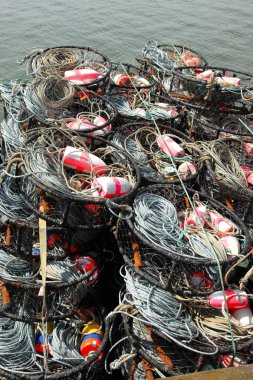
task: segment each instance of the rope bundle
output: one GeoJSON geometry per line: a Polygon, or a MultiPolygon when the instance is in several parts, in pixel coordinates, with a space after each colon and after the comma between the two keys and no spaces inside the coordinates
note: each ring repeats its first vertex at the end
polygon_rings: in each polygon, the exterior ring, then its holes
{"type": "Polygon", "coordinates": [[[65,322],[59,322],[54,329],[52,335],[49,340],[49,347],[53,357],[57,361],[69,367],[73,367],[80,364],[83,361],[85,361],[85,358],[81,356],[77,347],[80,346],[80,334],[77,329],[71,326],[65,322]]]}
{"type": "Polygon", "coordinates": [[[81,60],[81,56],[77,50],[66,48],[55,48],[42,52],[38,51],[39,54],[35,55],[31,61],[32,72],[38,75],[50,75],[54,74],[59,71],[63,71],[72,69],[79,64],[81,60]]]}
{"type": "MultiPolygon", "coordinates": [[[[181,302],[177,301],[170,293],[154,287],[150,285],[148,281],[130,273],[126,267],[126,273],[124,277],[127,291],[125,298],[128,301],[128,292],[132,296],[134,305],[140,313],[146,320],[148,325],[156,327],[166,336],[180,346],[191,350],[197,352],[189,344],[193,341],[199,340],[199,331],[196,325],[192,321],[191,316],[181,302]]],[[[212,354],[216,351],[214,346],[212,354]]]]}
{"type": "Polygon", "coordinates": [[[40,119],[45,120],[52,118],[54,119],[60,117],[64,114],[64,110],[73,102],[74,88],[71,83],[67,81],[60,77],[52,75],[44,79],[38,79],[34,82],[32,86],[28,86],[25,90],[24,96],[24,100],[29,111],[35,115],[40,119]]]}
{"type": "Polygon", "coordinates": [[[33,281],[33,278],[31,270],[31,265],[26,261],[18,258],[12,255],[6,253],[2,250],[0,250],[0,275],[2,279],[6,279],[16,281],[28,282],[33,281]]]}
{"type": "Polygon", "coordinates": [[[143,177],[150,182],[167,183],[178,183],[182,179],[185,181],[192,181],[198,174],[199,165],[198,164],[198,153],[191,149],[184,149],[186,142],[189,139],[184,134],[171,127],[164,127],[160,124],[158,131],[150,124],[146,126],[142,123],[127,123],[113,135],[112,141],[117,145],[124,148],[138,163],[140,166],[140,170],[143,177]],[[157,140],[165,137],[169,139],[177,144],[182,148],[183,146],[183,157],[175,157],[171,158],[169,154],[165,153],[158,144],[157,140]],[[179,170],[178,169],[181,164],[184,164],[179,170]],[[188,165],[186,164],[190,164],[190,170],[188,165]]]}
{"type": "Polygon", "coordinates": [[[170,257],[179,258],[183,259],[189,257],[194,257],[198,260],[202,258],[210,259],[215,262],[217,258],[221,261],[228,259],[223,248],[218,245],[216,240],[211,234],[197,232],[191,227],[186,227],[184,230],[180,227],[176,208],[172,203],[161,196],[144,192],[136,198],[133,205],[134,213],[134,226],[137,231],[159,250],[160,249],[167,251],[170,257]]]}
{"type": "MultiPolygon", "coordinates": [[[[34,76],[46,77],[52,75],[58,75],[63,76],[65,71],[91,67],[100,73],[106,79],[111,70],[111,62],[107,57],[96,50],[88,47],[67,46],[63,47],[58,47],[46,49],[45,50],[41,49],[30,51],[20,63],[23,63],[27,58],[28,60],[27,71],[34,76]]],[[[102,82],[104,78],[100,78],[100,82],[102,82]]]]}
{"type": "Polygon", "coordinates": [[[36,80],[34,83],[34,90],[41,104],[44,109],[48,110],[48,112],[56,112],[63,109],[68,107],[73,100],[74,90],[73,86],[67,81],[59,77],[55,76],[50,76],[43,80],[36,80]]]}
{"type": "Polygon", "coordinates": [[[253,194],[249,184],[247,182],[246,176],[241,166],[244,165],[251,165],[252,159],[243,146],[243,141],[232,139],[234,138],[225,138],[220,140],[215,140],[208,142],[199,142],[191,145],[194,150],[195,146],[200,153],[201,151],[201,159],[206,162],[208,170],[209,170],[213,178],[221,188],[227,189],[227,192],[231,191],[235,197],[241,196],[248,198],[252,197],[251,193],[253,194]]]}
{"type": "Polygon", "coordinates": [[[135,118],[139,118],[149,120],[160,120],[172,120],[180,116],[175,105],[168,103],[167,99],[164,99],[164,102],[162,102],[163,98],[159,103],[159,96],[156,102],[156,97],[152,93],[148,92],[149,93],[141,93],[141,95],[133,93],[128,95],[127,97],[123,95],[117,95],[117,94],[109,96],[109,99],[115,104],[120,115],[135,118]]]}
{"type": "Polygon", "coordinates": [[[0,368],[12,373],[20,374],[27,373],[35,375],[41,372],[41,368],[37,362],[36,357],[34,346],[34,335],[33,330],[31,325],[26,323],[16,321],[6,318],[0,318],[0,342],[1,346],[0,359],[0,368]]]}
{"type": "MultiPolygon", "coordinates": [[[[183,298],[195,296],[205,297],[205,295],[211,294],[219,284],[220,281],[217,267],[210,267],[205,264],[204,265],[188,264],[186,266],[184,261],[179,261],[175,264],[173,256],[170,258],[153,249],[136,237],[136,235],[130,230],[125,221],[120,221],[117,233],[117,240],[120,252],[126,264],[136,273],[149,281],[152,285],[165,290],[169,290],[175,294],[182,296],[183,298]]],[[[210,259],[215,259],[213,252],[204,240],[199,240],[204,246],[198,252],[196,246],[191,248],[196,250],[198,255],[210,253],[210,259]],[[204,249],[208,249],[206,253],[204,249]]],[[[212,247],[216,250],[216,244],[212,247]]]]}

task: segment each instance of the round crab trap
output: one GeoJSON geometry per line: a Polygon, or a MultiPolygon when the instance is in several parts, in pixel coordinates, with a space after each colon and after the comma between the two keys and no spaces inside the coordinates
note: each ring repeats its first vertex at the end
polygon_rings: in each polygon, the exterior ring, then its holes
{"type": "MultiPolygon", "coordinates": [[[[29,261],[40,259],[40,250],[38,226],[36,225],[23,225],[11,223],[8,220],[4,225],[0,226],[0,248],[16,256],[21,257],[29,261]]],[[[64,228],[58,227],[47,226],[47,236],[48,242],[47,259],[63,259],[68,254],[78,252],[78,246],[71,246],[71,233],[64,228]]]]}
{"type": "Polygon", "coordinates": [[[143,120],[159,120],[164,122],[168,121],[172,123],[176,120],[179,122],[183,120],[184,113],[181,106],[179,106],[172,100],[160,95],[149,92],[129,92],[126,94],[117,94],[109,95],[108,97],[115,105],[120,116],[125,122],[138,119],[143,120]]]}
{"type": "Polygon", "coordinates": [[[149,182],[154,183],[178,183],[181,181],[192,181],[197,177],[200,164],[198,155],[194,154],[194,150],[184,150],[185,143],[189,141],[189,138],[177,129],[159,124],[156,129],[154,124],[145,124],[141,123],[129,123],[122,126],[116,130],[112,137],[112,141],[118,146],[128,152],[133,158],[138,165],[142,177],[149,182]]]}
{"type": "Polygon", "coordinates": [[[27,72],[34,77],[38,76],[46,78],[51,75],[56,75],[64,77],[71,82],[80,86],[95,88],[95,86],[104,87],[107,83],[111,69],[111,62],[107,56],[90,47],[68,46],[60,46],[51,48],[34,50],[22,59],[23,63],[28,58],[27,67],[27,72]]]}
{"type": "MultiPolygon", "coordinates": [[[[228,354],[233,353],[235,345],[236,351],[247,352],[253,346],[253,340],[250,326],[242,325],[238,320],[239,317],[234,318],[232,311],[228,309],[230,316],[231,330],[228,321],[228,316],[224,310],[208,306],[209,307],[194,307],[194,300],[192,300],[191,307],[193,318],[201,333],[209,339],[218,347],[221,354],[228,354]]],[[[241,309],[240,314],[245,314],[245,310],[241,309]]],[[[241,297],[244,297],[243,292],[238,291],[241,293],[241,297]]],[[[252,314],[249,308],[247,312],[252,314]]],[[[231,289],[230,293],[236,292],[231,289]]],[[[214,298],[216,293],[212,294],[214,298]]],[[[228,307],[229,305],[229,298],[228,300],[228,307]]]]}
{"type": "Polygon", "coordinates": [[[232,115],[248,115],[252,114],[252,106],[251,102],[238,101],[234,104],[221,105],[214,102],[210,102],[206,100],[197,99],[194,95],[190,95],[185,91],[178,91],[174,88],[170,93],[170,82],[168,83],[169,87],[167,87],[167,84],[164,80],[163,84],[163,88],[166,94],[166,96],[172,100],[179,105],[184,107],[190,110],[198,111],[206,115],[218,115],[222,114],[227,115],[227,114],[232,115]]]}
{"type": "MultiPolygon", "coordinates": [[[[82,237],[82,233],[75,230],[47,225],[46,229],[47,247],[47,259],[49,260],[57,261],[62,260],[68,257],[72,260],[76,261],[76,266],[82,268],[81,264],[79,265],[79,261],[85,260],[83,256],[87,257],[87,267],[89,264],[93,268],[97,260],[97,248],[93,243],[88,241],[84,232],[82,237]],[[80,257],[80,252],[82,253],[80,257]]],[[[38,224],[34,225],[23,225],[6,222],[6,224],[0,226],[0,248],[6,252],[35,264],[40,261],[40,244],[38,224]]]]}
{"type": "Polygon", "coordinates": [[[51,261],[47,263],[45,285],[42,295],[42,275],[40,265],[34,261],[30,263],[0,249],[1,282],[0,280],[0,298],[1,302],[0,309],[0,316],[27,323],[36,322],[42,322],[43,320],[52,321],[63,320],[81,314],[84,306],[90,297],[94,297],[99,279],[100,269],[98,259],[97,262],[89,256],[79,256],[76,260],[66,259],[59,261],[51,261]]]}
{"type": "Polygon", "coordinates": [[[57,123],[66,119],[68,123],[68,127],[79,131],[92,132],[105,129],[109,130],[117,116],[117,110],[114,104],[108,99],[90,90],[85,89],[78,91],[74,91],[73,85],[62,78],[55,76],[51,76],[45,79],[41,78],[32,83],[23,83],[15,82],[1,89],[5,104],[6,117],[1,124],[1,131],[5,141],[7,153],[14,145],[15,149],[22,145],[22,133],[33,128],[43,128],[49,125],[56,125],[57,123]]]}
{"type": "Polygon", "coordinates": [[[111,218],[107,206],[111,209],[118,206],[114,202],[120,203],[135,193],[140,181],[139,171],[133,159],[125,152],[112,143],[98,137],[88,136],[89,141],[98,142],[104,146],[95,147],[91,152],[85,143],[86,139],[80,137],[72,131],[56,128],[47,128],[27,135],[26,148],[12,159],[4,172],[4,176],[12,175],[19,184],[19,192],[27,207],[31,209],[37,215],[53,223],[78,228],[91,229],[96,229],[96,225],[106,226],[111,218]],[[60,199],[64,209],[60,224],[56,218],[47,218],[46,214],[51,212],[50,207],[44,206],[42,213],[38,206],[38,189],[55,201],[54,212],[59,212],[57,199],[60,199]],[[19,163],[18,173],[11,174],[10,171],[19,163]],[[32,192],[29,186],[30,181],[33,185],[32,192]],[[34,193],[34,185],[37,188],[34,193]]]}
{"type": "MultiPolygon", "coordinates": [[[[48,308],[47,317],[50,320],[62,319],[71,316],[78,305],[86,301],[89,294],[94,296],[100,276],[101,266],[101,261],[99,257],[97,248],[92,247],[88,248],[87,247],[82,248],[75,246],[64,240],[65,236],[60,235],[58,229],[57,232],[47,227],[47,262],[45,272],[46,289],[45,300],[48,308]]],[[[40,262],[40,246],[38,237],[32,239],[31,244],[26,235],[28,229],[22,229],[22,235],[19,229],[16,234],[19,239],[13,234],[10,247],[7,225],[7,232],[5,236],[5,246],[1,246],[0,253],[1,283],[4,287],[1,294],[2,306],[0,309],[0,315],[17,320],[25,322],[42,320],[38,313],[43,309],[43,297],[41,297],[42,272],[40,262]],[[30,248],[30,252],[25,250],[30,248]],[[23,312],[19,313],[22,308],[23,312]]]]}
{"type": "Polygon", "coordinates": [[[84,198],[85,199],[76,201],[68,198],[64,198],[60,195],[55,196],[35,185],[36,193],[30,193],[26,185],[29,180],[23,181],[19,180],[19,196],[24,205],[34,216],[45,220],[50,224],[55,226],[66,227],[72,230],[72,233],[76,232],[74,239],[78,245],[80,243],[88,242],[98,235],[99,231],[100,231],[111,225],[111,217],[105,205],[99,204],[96,200],[84,198]]]}
{"type": "Polygon", "coordinates": [[[128,90],[132,89],[139,90],[148,90],[152,88],[156,84],[154,80],[149,73],[142,69],[135,66],[123,63],[112,63],[112,69],[110,75],[110,85],[112,88],[117,88],[117,90],[128,90]]]}
{"type": "Polygon", "coordinates": [[[223,204],[237,215],[249,229],[253,227],[253,220],[252,216],[253,210],[253,200],[251,199],[247,200],[243,197],[239,198],[240,197],[231,197],[231,194],[222,190],[218,183],[214,182],[210,172],[205,165],[199,173],[199,183],[200,189],[203,193],[208,194],[209,197],[213,198],[223,204]]]}
{"type": "Polygon", "coordinates": [[[32,118],[35,117],[40,121],[46,124],[53,124],[57,121],[67,118],[74,118],[81,112],[94,114],[103,118],[98,120],[98,124],[91,126],[89,126],[90,130],[102,128],[112,123],[117,115],[116,107],[102,96],[90,90],[84,90],[79,93],[76,92],[71,82],[57,76],[52,76],[45,78],[41,78],[35,79],[33,83],[25,86],[23,95],[25,105],[32,118]]]}
{"type": "Polygon", "coordinates": [[[118,113],[117,109],[115,105],[108,97],[104,97],[92,91],[85,90],[82,93],[80,98],[75,100],[68,112],[68,115],[60,121],[66,126],[66,127],[77,132],[78,134],[89,133],[94,136],[104,136],[110,132],[117,117],[118,113]]]}
{"type": "Polygon", "coordinates": [[[245,117],[232,115],[216,117],[208,116],[203,115],[203,113],[191,110],[193,111],[187,113],[187,117],[188,131],[190,137],[196,141],[200,140],[204,141],[208,141],[220,138],[233,137],[235,138],[238,137],[242,140],[248,141],[249,142],[253,141],[253,130],[251,125],[250,125],[245,117]]]}
{"type": "MultiPolygon", "coordinates": [[[[71,236],[71,246],[86,244],[97,236],[99,232],[111,224],[111,217],[106,207],[92,202],[93,201],[76,202],[72,201],[66,202],[66,200],[58,197],[52,196],[33,184],[30,180],[26,178],[22,181],[19,179],[18,185],[16,182],[15,200],[19,203],[12,209],[13,198],[11,198],[12,192],[8,192],[8,197],[2,195],[0,198],[2,203],[0,208],[3,212],[1,219],[4,223],[15,223],[18,227],[30,230],[32,235],[38,223],[39,218],[46,220],[49,226],[48,228],[56,231],[58,230],[61,235],[67,225],[71,236]]],[[[8,186],[4,186],[5,191],[8,191],[8,186]]],[[[58,254],[61,256],[61,250],[58,254]]],[[[57,254],[56,250],[53,255],[57,254]]]]}
{"type": "Polygon", "coordinates": [[[134,272],[147,280],[154,286],[161,289],[167,290],[182,297],[205,297],[217,290],[219,290],[221,285],[218,267],[206,267],[206,265],[199,265],[189,264],[186,266],[184,262],[176,262],[172,259],[168,258],[152,249],[135,236],[125,221],[119,221],[117,228],[117,240],[119,251],[122,256],[125,263],[134,272]]]}
{"type": "Polygon", "coordinates": [[[245,142],[245,141],[233,138],[223,138],[225,139],[215,140],[199,144],[196,144],[197,148],[204,157],[208,173],[212,180],[219,188],[221,192],[229,199],[252,200],[253,196],[253,171],[252,164],[253,146],[251,142],[245,142]]]}
{"type": "Polygon", "coordinates": [[[253,340],[251,332],[252,318],[253,314],[248,304],[248,299],[249,295],[245,292],[238,290],[228,290],[224,291],[226,298],[228,313],[224,309],[224,299],[223,291],[216,292],[209,296],[205,306],[198,305],[198,300],[193,298],[189,301],[190,309],[170,294],[156,288],[151,285],[147,280],[143,279],[126,269],[126,273],[125,277],[127,292],[125,296],[125,302],[130,302],[127,314],[133,318],[138,320],[148,327],[154,333],[166,341],[172,341],[180,347],[200,355],[214,356],[217,353],[227,354],[235,351],[246,351],[253,345],[253,340]],[[187,333],[192,332],[190,344],[186,345],[182,337],[184,334],[181,324],[186,318],[188,326],[187,333]],[[181,313],[175,314],[179,307],[181,313]],[[130,304],[134,309],[130,311],[130,304]],[[239,305],[240,310],[234,306],[239,305]],[[174,318],[172,323],[170,317],[174,318]],[[134,312],[136,310],[140,313],[134,312]]]}
{"type": "Polygon", "coordinates": [[[145,326],[142,322],[123,317],[125,330],[124,334],[127,340],[126,344],[122,347],[122,351],[126,353],[131,349],[137,351],[137,356],[128,362],[125,363],[124,371],[127,376],[127,380],[131,376],[137,375],[139,372],[143,373],[143,377],[150,373],[159,373],[159,375],[167,375],[174,376],[178,374],[184,374],[196,371],[198,368],[199,355],[189,352],[178,346],[173,342],[168,342],[156,335],[149,327],[145,326]]]}
{"type": "Polygon", "coordinates": [[[140,189],[131,204],[133,210],[131,218],[127,219],[127,223],[130,229],[140,241],[158,253],[177,262],[182,262],[195,265],[207,265],[211,267],[227,265],[237,260],[238,255],[244,255],[248,253],[251,243],[251,239],[247,228],[237,215],[220,203],[203,194],[191,189],[187,189],[187,193],[181,186],[171,184],[170,186],[160,185],[152,185],[140,189]],[[238,248],[234,251],[235,246],[238,248]]]}
{"type": "Polygon", "coordinates": [[[32,117],[35,117],[42,122],[47,123],[50,121],[53,122],[62,118],[74,101],[74,95],[75,91],[72,84],[63,78],[56,75],[52,75],[45,78],[41,77],[36,77],[33,82],[26,85],[23,90],[23,97],[26,108],[32,117]]]}
{"type": "Polygon", "coordinates": [[[127,315],[134,320],[139,320],[155,334],[161,338],[168,342],[173,342],[181,348],[188,350],[196,354],[205,355],[215,355],[218,351],[216,345],[211,342],[201,333],[196,325],[192,320],[190,312],[184,304],[172,296],[169,292],[155,287],[146,280],[137,275],[126,267],[124,276],[126,284],[126,288],[127,292],[124,297],[124,308],[127,315]],[[186,335],[189,340],[187,345],[185,339],[186,335]]]}
{"type": "MultiPolygon", "coordinates": [[[[42,303],[43,299],[38,293],[38,289],[25,288],[25,283],[21,283],[21,288],[17,290],[13,282],[11,285],[7,284],[2,280],[0,285],[1,291],[1,297],[2,297],[0,309],[0,318],[9,318],[15,321],[28,323],[37,322],[41,322],[43,317],[41,312],[43,307],[42,303]]],[[[48,290],[44,299],[47,305],[47,311],[46,320],[50,322],[55,321],[63,320],[74,316],[77,308],[75,303],[77,296],[81,297],[79,301],[84,300],[88,293],[84,286],[80,285],[79,287],[69,287],[68,292],[64,291],[48,290]],[[81,287],[85,290],[83,296],[81,292],[81,287]],[[64,304],[62,307],[60,303],[64,304]]],[[[15,273],[17,276],[17,269],[15,273]]],[[[19,284],[17,281],[17,288],[19,284]]]]}
{"type": "Polygon", "coordinates": [[[158,46],[156,41],[151,41],[146,44],[143,50],[144,64],[144,68],[149,71],[154,77],[160,81],[166,77],[171,76],[172,71],[173,67],[182,66],[205,66],[208,64],[205,58],[196,51],[184,46],[180,45],[172,45],[160,44],[158,46]]]}
{"type": "MultiPolygon", "coordinates": [[[[83,299],[89,290],[94,293],[92,286],[97,283],[99,269],[95,260],[89,256],[77,256],[73,259],[67,258],[63,260],[50,260],[47,265],[46,270],[46,285],[49,290],[59,291],[71,304],[76,305],[83,299]]],[[[31,262],[1,250],[0,251],[0,265],[2,269],[1,279],[7,286],[18,287],[22,289],[29,289],[33,291],[39,291],[41,287],[41,269],[35,260],[31,262]]]]}
{"type": "Polygon", "coordinates": [[[209,102],[212,102],[218,106],[229,105],[241,101],[248,102],[252,108],[253,93],[252,95],[253,85],[253,78],[252,74],[246,73],[239,71],[217,67],[206,66],[203,71],[203,67],[194,67],[190,68],[183,66],[185,67],[180,67],[174,68],[170,87],[170,91],[174,91],[183,95],[193,95],[196,99],[205,100],[209,102]]]}
{"type": "MultiPolygon", "coordinates": [[[[42,330],[41,326],[17,321],[13,321],[7,318],[2,318],[0,321],[2,327],[9,326],[1,336],[1,341],[3,350],[0,356],[4,359],[5,365],[0,367],[0,374],[6,378],[15,379],[27,378],[26,379],[42,378],[47,377],[52,380],[64,377],[70,377],[79,373],[89,373],[101,371],[103,363],[103,354],[105,350],[108,339],[108,330],[97,329],[97,334],[99,338],[95,339],[89,334],[83,333],[81,329],[86,330],[88,325],[79,320],[61,321],[52,325],[48,325],[46,335],[42,330]],[[11,339],[14,335],[17,339],[14,350],[11,346],[11,339]],[[92,339],[94,339],[94,347],[92,351],[92,339]]],[[[99,372],[96,377],[100,378],[99,372]]]]}
{"type": "Polygon", "coordinates": [[[17,167],[13,165],[8,174],[4,171],[0,172],[4,178],[1,184],[0,207],[2,213],[1,220],[4,224],[8,222],[14,223],[21,227],[36,228],[39,218],[46,220],[52,226],[62,226],[67,224],[72,231],[78,230],[89,230],[88,234],[80,231],[76,231],[74,239],[78,243],[87,242],[92,239],[98,234],[99,230],[103,229],[110,224],[111,219],[106,208],[93,203],[92,201],[82,202],[82,204],[72,201],[66,202],[66,200],[46,192],[32,182],[26,175],[19,177],[15,177],[17,167]],[[12,204],[15,200],[15,206],[12,204]]]}

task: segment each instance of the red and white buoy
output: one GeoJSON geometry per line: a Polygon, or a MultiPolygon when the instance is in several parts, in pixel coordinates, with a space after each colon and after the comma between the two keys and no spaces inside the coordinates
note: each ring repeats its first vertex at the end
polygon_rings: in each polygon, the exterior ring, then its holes
{"type": "Polygon", "coordinates": [[[156,141],[160,149],[165,153],[170,156],[175,157],[183,157],[185,153],[184,154],[184,149],[169,136],[167,135],[159,135],[158,137],[157,135],[156,141]]]}
{"type": "Polygon", "coordinates": [[[234,257],[239,255],[240,251],[240,244],[237,238],[233,236],[229,235],[231,236],[225,236],[220,238],[219,241],[222,245],[224,248],[227,255],[231,257],[231,256],[234,257]]]}
{"type": "Polygon", "coordinates": [[[243,146],[247,153],[250,153],[248,154],[253,155],[253,143],[244,143],[243,146]]]}
{"type": "MultiPolygon", "coordinates": [[[[85,131],[85,130],[104,125],[107,121],[106,119],[100,116],[96,116],[93,121],[93,122],[90,121],[86,118],[77,119],[73,121],[66,123],[66,126],[71,129],[76,130],[85,131]]],[[[111,130],[111,125],[106,125],[103,129],[91,132],[88,133],[93,136],[103,135],[111,130]]]]}
{"type": "Polygon", "coordinates": [[[131,189],[131,185],[127,179],[120,177],[108,177],[104,176],[106,177],[101,177],[97,178],[93,181],[91,185],[91,189],[95,189],[97,190],[93,192],[93,195],[98,197],[105,198],[112,198],[122,196],[127,194],[131,189]]]}
{"type": "Polygon", "coordinates": [[[249,185],[253,186],[253,171],[250,167],[242,165],[240,165],[240,167],[243,171],[245,175],[246,179],[246,181],[249,185]]]}
{"type": "Polygon", "coordinates": [[[78,130],[84,131],[86,129],[90,129],[94,127],[94,125],[86,118],[82,118],[81,120],[77,120],[77,119],[73,121],[66,123],[66,125],[69,129],[78,130]]]}
{"type": "MultiPolygon", "coordinates": [[[[253,324],[253,315],[249,305],[248,297],[246,291],[234,290],[226,290],[225,293],[227,304],[228,309],[230,313],[236,320],[240,322],[240,324],[245,326],[253,324]]],[[[211,294],[208,298],[209,305],[212,307],[221,309],[225,301],[223,291],[218,291],[211,294]]]]}
{"type": "Polygon", "coordinates": [[[83,68],[85,69],[79,69],[66,71],[64,74],[65,79],[72,82],[73,83],[79,85],[83,84],[87,84],[93,81],[98,79],[99,73],[96,71],[92,69],[88,68],[83,68]]]}
{"type": "Polygon", "coordinates": [[[131,85],[131,81],[129,77],[123,74],[117,74],[113,79],[113,81],[116,85],[121,86],[127,86],[131,85]]]}
{"type": "Polygon", "coordinates": [[[243,354],[236,354],[236,356],[232,355],[223,355],[219,356],[219,360],[218,360],[225,368],[232,367],[236,367],[247,364],[247,360],[246,356],[243,356],[243,354]]]}
{"type": "Polygon", "coordinates": [[[189,59],[186,61],[186,65],[190,67],[199,66],[201,62],[201,61],[200,57],[196,56],[194,57],[193,57],[189,59]]]}
{"type": "MultiPolygon", "coordinates": [[[[82,272],[87,273],[93,269],[96,265],[96,261],[91,257],[89,256],[84,256],[76,255],[75,258],[75,264],[76,268],[82,272]]],[[[91,277],[88,279],[88,283],[90,284],[94,283],[97,279],[99,273],[97,268],[93,273],[91,277]]]]}
{"type": "Polygon", "coordinates": [[[208,70],[206,70],[198,74],[197,75],[197,79],[203,80],[212,79],[213,79],[214,75],[214,72],[210,69],[208,70]]]}
{"type": "Polygon", "coordinates": [[[250,174],[252,170],[250,167],[244,165],[240,165],[240,167],[246,176],[250,174]]]}
{"type": "Polygon", "coordinates": [[[78,171],[90,173],[102,174],[106,171],[107,167],[106,163],[98,157],[92,154],[71,146],[67,146],[64,151],[62,160],[63,160],[64,165],[78,171]]]}
{"type": "Polygon", "coordinates": [[[184,162],[178,167],[178,171],[181,177],[181,178],[186,179],[188,176],[193,175],[197,173],[197,169],[194,163],[190,162],[184,162]]]}
{"type": "Polygon", "coordinates": [[[216,211],[214,210],[210,210],[209,213],[211,219],[211,223],[216,230],[223,233],[229,233],[233,231],[233,227],[234,227],[233,223],[229,220],[225,218],[216,211]]]}
{"type": "Polygon", "coordinates": [[[189,67],[198,66],[201,64],[201,58],[198,56],[193,56],[188,52],[181,54],[181,59],[183,60],[183,64],[189,66],[189,67]]]}
{"type": "Polygon", "coordinates": [[[195,210],[190,213],[185,222],[185,225],[188,226],[192,226],[196,228],[200,225],[200,226],[204,226],[206,219],[206,218],[208,215],[208,211],[206,206],[202,205],[200,206],[195,208],[195,210]]]}
{"type": "Polygon", "coordinates": [[[223,76],[225,77],[217,77],[216,76],[215,81],[218,83],[222,86],[239,86],[240,84],[240,78],[234,77],[229,77],[223,76]]]}
{"type": "Polygon", "coordinates": [[[252,186],[253,186],[253,171],[248,175],[247,179],[247,183],[252,186]]]}

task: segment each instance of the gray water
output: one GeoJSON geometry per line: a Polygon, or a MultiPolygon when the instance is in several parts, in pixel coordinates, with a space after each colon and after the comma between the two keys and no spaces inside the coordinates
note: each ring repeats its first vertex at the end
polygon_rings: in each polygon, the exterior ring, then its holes
{"type": "Polygon", "coordinates": [[[136,56],[141,56],[141,50],[147,41],[154,39],[161,43],[185,44],[200,52],[213,65],[235,68],[239,70],[253,72],[252,61],[253,35],[252,29],[253,13],[253,0],[146,0],[92,0],[68,0],[63,1],[57,0],[0,0],[0,82],[23,75],[24,66],[20,67],[16,62],[16,58],[19,52],[29,47],[41,47],[67,45],[74,45],[91,46],[105,53],[113,60],[120,60],[124,62],[133,63],[136,56]]]}

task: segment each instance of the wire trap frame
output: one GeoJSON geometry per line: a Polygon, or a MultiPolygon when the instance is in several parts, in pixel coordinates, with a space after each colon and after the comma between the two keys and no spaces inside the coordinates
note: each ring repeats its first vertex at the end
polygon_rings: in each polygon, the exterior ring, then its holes
{"type": "Polygon", "coordinates": [[[82,84],[79,77],[78,86],[81,85],[87,88],[96,89],[97,86],[102,87],[106,86],[111,70],[112,66],[111,62],[107,56],[97,50],[90,47],[74,46],[60,46],[51,48],[35,50],[27,53],[23,59],[23,63],[27,58],[27,73],[33,77],[38,76],[46,77],[53,74],[59,75],[64,77],[64,73],[71,70],[92,69],[93,73],[89,72],[89,76],[86,75],[86,80],[82,84]]]}
{"type": "Polygon", "coordinates": [[[222,204],[208,196],[191,189],[186,190],[195,208],[192,210],[184,189],[179,185],[152,185],[140,189],[134,199],[130,204],[133,209],[132,217],[126,221],[130,229],[140,241],[158,253],[177,262],[182,262],[197,265],[219,266],[227,265],[235,261],[236,257],[228,256],[221,253],[220,249],[216,250],[219,238],[230,235],[242,237],[240,248],[240,254],[244,255],[248,253],[251,243],[251,238],[248,229],[238,216],[222,204]],[[198,206],[204,206],[203,210],[210,210],[209,216],[213,215],[214,219],[209,219],[208,214],[202,215],[204,220],[194,223],[193,219],[198,206]],[[234,227],[223,232],[219,231],[220,227],[218,225],[221,221],[231,222],[234,227]],[[215,217],[219,218],[214,222],[215,217]],[[160,232],[157,232],[157,227],[160,232]]]}

